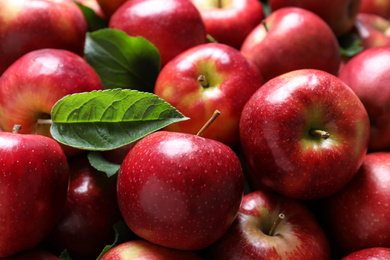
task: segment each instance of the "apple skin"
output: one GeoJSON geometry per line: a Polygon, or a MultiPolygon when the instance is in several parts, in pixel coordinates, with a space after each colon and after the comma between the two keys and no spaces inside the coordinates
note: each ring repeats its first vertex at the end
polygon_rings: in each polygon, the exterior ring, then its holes
{"type": "Polygon", "coordinates": [[[201,16],[197,8],[189,0],[131,0],[120,6],[111,17],[109,23],[109,27],[121,30],[132,36],[142,36],[154,44],[159,51],[161,56],[161,67],[163,67],[167,62],[180,53],[190,48],[207,42],[207,33],[201,16]]]}
{"type": "Polygon", "coordinates": [[[382,46],[390,46],[390,21],[385,19],[382,17],[377,15],[365,13],[359,13],[356,18],[355,26],[354,27],[357,34],[362,41],[361,46],[365,49],[382,46]]]}
{"type": "Polygon", "coordinates": [[[86,20],[83,14],[77,5],[72,0],[58,0],[54,1],[48,0],[0,0],[0,19],[1,23],[0,30],[0,54],[1,58],[0,67],[0,75],[15,61],[23,55],[31,51],[44,48],[51,48],[66,49],[82,56],[84,48],[85,36],[88,29],[86,20]]]}
{"type": "Polygon", "coordinates": [[[247,35],[265,18],[263,8],[261,2],[257,0],[235,0],[221,1],[221,6],[218,6],[218,1],[208,0],[191,0],[200,12],[206,28],[207,33],[211,35],[217,42],[229,45],[239,50],[247,35]]]}
{"type": "Polygon", "coordinates": [[[217,141],[190,134],[163,131],[159,131],[149,135],[137,142],[123,161],[118,175],[117,190],[118,202],[123,218],[130,229],[138,236],[151,242],[159,245],[182,250],[200,250],[210,245],[218,239],[225,233],[236,217],[242,199],[244,188],[244,179],[241,164],[237,156],[231,148],[217,141]]]}
{"type": "Polygon", "coordinates": [[[34,260],[59,260],[59,257],[45,250],[39,248],[35,248],[33,249],[27,250],[8,257],[2,258],[0,259],[5,260],[34,260]]]}
{"type": "Polygon", "coordinates": [[[321,201],[322,215],[324,215],[323,225],[328,231],[329,239],[334,242],[334,252],[343,257],[355,251],[372,247],[390,247],[390,221],[388,217],[390,213],[389,201],[390,197],[390,191],[388,188],[390,184],[390,152],[373,152],[366,155],[362,165],[358,172],[350,183],[335,194],[321,201]]]}
{"type": "Polygon", "coordinates": [[[0,132],[0,162],[2,166],[0,169],[0,188],[2,196],[0,196],[0,244],[0,257],[7,257],[22,251],[34,248],[47,236],[58,220],[64,208],[69,180],[69,168],[66,156],[57,142],[50,138],[39,135],[20,134],[5,132],[0,132]]]}
{"type": "Polygon", "coordinates": [[[106,174],[95,170],[90,164],[85,153],[68,159],[70,170],[70,181],[65,208],[59,220],[45,240],[45,248],[50,251],[59,254],[67,249],[73,260],[93,260],[97,258],[105,246],[111,244],[115,238],[113,225],[122,219],[117,202],[116,193],[116,175],[108,178],[106,174]]]}
{"type": "Polygon", "coordinates": [[[155,86],[154,93],[175,107],[190,119],[185,121],[175,123],[167,126],[164,130],[196,134],[204,124],[212,115],[217,108],[221,113],[215,123],[209,126],[202,136],[208,138],[220,141],[229,146],[234,147],[239,145],[239,129],[238,129],[241,112],[245,104],[257,89],[263,85],[264,81],[260,72],[256,66],[242,55],[239,51],[228,45],[216,43],[207,43],[192,48],[180,54],[166,65],[161,71],[157,79],[155,86]],[[210,86],[205,87],[199,82],[198,77],[203,75],[210,86]]]}
{"type": "Polygon", "coordinates": [[[202,258],[194,252],[189,251],[185,251],[159,246],[142,239],[137,239],[120,244],[109,250],[108,252],[104,254],[100,260],[141,260],[145,259],[152,260],[184,260],[182,259],[191,260],[201,260],[202,258]]]}
{"type": "Polygon", "coordinates": [[[98,3],[101,9],[105,16],[109,19],[118,8],[128,0],[97,0],[98,3]]]}
{"type": "Polygon", "coordinates": [[[310,11],[317,14],[319,16],[328,24],[336,36],[340,36],[344,34],[349,32],[353,27],[356,17],[361,7],[362,0],[331,0],[323,1],[301,0],[268,0],[268,2],[272,11],[275,11],[282,8],[290,6],[302,8],[310,11]]]}
{"type": "Polygon", "coordinates": [[[266,81],[272,78],[287,72],[299,69],[319,69],[337,75],[341,60],[337,38],[326,23],[317,15],[305,9],[292,7],[286,7],[277,10],[270,14],[264,21],[254,28],[244,41],[241,48],[241,52],[249,59],[254,62],[262,73],[266,81]]]}
{"type": "Polygon", "coordinates": [[[240,134],[243,153],[248,166],[248,177],[254,189],[265,188],[273,190],[281,194],[298,199],[311,200],[328,196],[340,189],[350,181],[356,173],[366,155],[369,138],[369,120],[367,112],[359,99],[353,91],[337,77],[320,70],[305,69],[284,74],[267,82],[252,96],[243,109],[240,124],[240,134]],[[325,131],[329,134],[327,139],[310,132],[317,129],[325,131]]]}
{"type": "MultiPolygon", "coordinates": [[[[12,64],[3,74],[0,78],[0,127],[5,131],[10,132],[15,124],[23,125],[19,133],[36,133],[51,137],[49,125],[45,125],[36,126],[38,119],[49,119],[52,108],[57,101],[67,95],[77,93],[104,89],[103,85],[98,75],[95,71],[84,59],[70,51],[57,49],[40,49],[28,53],[24,55],[12,64]]],[[[66,155],[70,156],[80,152],[80,150],[67,146],[61,145],[65,151],[66,155]]]]}
{"type": "Polygon", "coordinates": [[[390,3],[389,1],[375,0],[362,0],[359,12],[362,13],[366,13],[378,15],[382,17],[387,20],[390,19],[390,3]]]}
{"type": "Polygon", "coordinates": [[[292,260],[309,259],[325,260],[330,259],[330,248],[328,240],[322,228],[315,217],[310,210],[301,203],[293,199],[262,190],[257,190],[249,193],[244,196],[239,212],[235,221],[225,235],[208,249],[210,259],[286,259],[292,260]],[[286,218],[278,225],[273,236],[269,235],[270,230],[281,212],[286,218]]]}
{"type": "Polygon", "coordinates": [[[390,46],[385,46],[367,49],[355,56],[344,65],[340,72],[338,77],[346,83],[358,96],[364,105],[369,115],[371,127],[369,147],[369,151],[376,151],[390,149],[390,91],[388,83],[390,79],[390,46]]]}
{"type": "Polygon", "coordinates": [[[352,253],[341,259],[342,260],[390,260],[390,248],[380,247],[374,247],[372,248],[368,248],[359,250],[352,253]]]}

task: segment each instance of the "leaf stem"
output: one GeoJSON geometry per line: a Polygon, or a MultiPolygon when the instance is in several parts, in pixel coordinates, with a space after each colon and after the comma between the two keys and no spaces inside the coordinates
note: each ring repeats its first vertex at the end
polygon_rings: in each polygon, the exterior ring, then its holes
{"type": "Polygon", "coordinates": [[[199,131],[196,135],[199,136],[201,136],[203,133],[220,114],[220,111],[216,110],[215,110],[212,116],[206,123],[199,131]]]}

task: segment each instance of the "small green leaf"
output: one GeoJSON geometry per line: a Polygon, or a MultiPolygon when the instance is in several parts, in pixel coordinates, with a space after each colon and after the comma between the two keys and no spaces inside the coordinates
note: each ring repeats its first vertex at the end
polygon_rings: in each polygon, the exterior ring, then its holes
{"type": "Polygon", "coordinates": [[[88,31],[91,32],[108,27],[108,21],[107,21],[98,15],[90,8],[74,0],[73,0],[79,7],[83,14],[87,22],[88,27],[88,31]]]}
{"type": "Polygon", "coordinates": [[[107,177],[110,177],[114,175],[118,172],[120,168],[120,164],[118,164],[112,163],[106,160],[99,151],[90,151],[87,155],[90,165],[99,171],[106,173],[107,177]]]}
{"type": "Polygon", "coordinates": [[[121,88],[138,90],[148,92],[153,92],[156,79],[160,71],[160,55],[158,49],[151,43],[143,37],[130,37],[124,32],[116,29],[106,28],[91,33],[87,33],[85,47],[85,60],[95,69],[102,81],[105,89],[121,88]]]}
{"type": "Polygon", "coordinates": [[[340,47],[340,54],[345,57],[352,57],[363,51],[363,48],[361,44],[362,42],[358,35],[354,33],[347,33],[347,34],[340,36],[338,39],[340,47]]]}
{"type": "Polygon", "coordinates": [[[54,106],[51,114],[53,123],[50,130],[54,139],[64,144],[81,149],[90,150],[109,150],[117,148],[135,141],[170,124],[188,119],[175,108],[157,96],[151,93],[125,89],[114,89],[110,90],[96,91],[75,94],[66,96],[58,101],[54,106]]]}
{"type": "Polygon", "coordinates": [[[62,252],[61,253],[59,257],[59,260],[72,260],[72,257],[70,256],[68,251],[66,250],[65,250],[62,252]]]}
{"type": "Polygon", "coordinates": [[[137,236],[131,231],[123,220],[121,220],[114,224],[113,228],[114,228],[115,233],[115,237],[113,243],[105,246],[100,254],[97,259],[98,260],[106,253],[112,248],[120,244],[137,238],[137,236]]]}

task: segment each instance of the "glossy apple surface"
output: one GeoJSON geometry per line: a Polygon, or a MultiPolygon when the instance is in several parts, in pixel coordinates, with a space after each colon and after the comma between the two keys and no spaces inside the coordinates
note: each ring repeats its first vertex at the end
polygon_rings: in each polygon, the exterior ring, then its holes
{"type": "Polygon", "coordinates": [[[367,154],[359,171],[350,183],[337,193],[325,199],[323,205],[324,225],[327,229],[329,233],[329,239],[333,241],[335,250],[340,256],[344,256],[358,250],[371,247],[390,247],[390,221],[388,217],[390,213],[389,201],[390,197],[390,191],[388,187],[390,186],[390,152],[376,152],[367,154]]]}
{"type": "Polygon", "coordinates": [[[319,15],[332,29],[336,36],[342,35],[348,32],[353,28],[354,22],[359,11],[363,0],[331,0],[323,1],[301,0],[267,0],[272,10],[275,11],[283,7],[292,6],[301,8],[306,9],[319,15]]]}
{"type": "Polygon", "coordinates": [[[207,33],[211,35],[217,42],[229,45],[235,48],[240,49],[242,43],[251,30],[259,24],[265,17],[261,2],[257,0],[231,0],[225,1],[203,0],[191,0],[199,10],[205,25],[207,33]]]}
{"type": "Polygon", "coordinates": [[[135,234],[155,244],[172,248],[186,250],[197,250],[207,247],[221,237],[230,226],[237,214],[241,202],[244,189],[244,182],[241,164],[236,154],[227,146],[217,141],[190,134],[162,131],[158,131],[137,142],[123,161],[118,176],[117,193],[119,206],[123,217],[126,223],[135,234]]]}
{"type": "Polygon", "coordinates": [[[387,20],[390,18],[390,2],[385,0],[361,0],[361,4],[359,12],[362,13],[368,13],[378,15],[382,17],[387,20]]]}
{"type": "Polygon", "coordinates": [[[256,189],[265,187],[287,196],[299,199],[315,199],[328,196],[337,191],[349,182],[357,172],[367,151],[369,136],[369,118],[363,104],[352,90],[338,78],[328,73],[318,70],[298,70],[277,77],[267,82],[252,96],[243,109],[240,124],[240,133],[242,148],[248,167],[248,175],[251,183],[256,189]]]}
{"type": "Polygon", "coordinates": [[[189,0],[131,0],[121,5],[111,17],[108,27],[121,30],[132,36],[142,36],[154,44],[159,51],[161,56],[161,68],[174,57],[183,51],[200,44],[207,42],[205,25],[197,8],[189,0]]]}
{"type": "Polygon", "coordinates": [[[342,80],[356,93],[364,105],[369,115],[371,128],[370,137],[369,150],[374,151],[390,149],[390,88],[387,86],[390,79],[390,46],[367,49],[354,57],[340,70],[339,77],[342,80]]]}
{"type": "Polygon", "coordinates": [[[102,256],[101,260],[140,260],[144,259],[153,260],[200,260],[203,259],[198,255],[193,252],[189,251],[185,251],[163,247],[149,242],[145,240],[138,239],[122,243],[111,249],[105,254],[102,256]]]}
{"type": "Polygon", "coordinates": [[[0,189],[1,193],[0,200],[0,257],[7,257],[25,250],[31,249],[38,245],[48,234],[58,220],[64,208],[69,178],[69,168],[66,157],[61,148],[53,139],[43,136],[38,135],[20,134],[5,132],[0,132],[0,163],[2,166],[0,169],[0,189]]]}
{"type": "Polygon", "coordinates": [[[264,81],[262,75],[254,64],[243,56],[238,50],[224,44],[214,43],[209,43],[194,47],[182,53],[166,65],[159,74],[155,86],[154,93],[175,107],[190,119],[167,126],[165,130],[196,134],[217,108],[222,114],[216,119],[215,123],[209,126],[202,136],[220,141],[230,146],[239,146],[239,134],[238,127],[242,109],[245,104],[257,89],[263,85],[264,81]]]}
{"type": "Polygon", "coordinates": [[[121,219],[121,216],[117,202],[116,193],[116,175],[108,178],[106,174],[95,170],[90,164],[85,153],[84,154],[68,159],[70,170],[70,181],[65,208],[59,220],[46,239],[46,248],[54,252],[58,255],[66,249],[67,249],[73,260],[93,260],[97,258],[105,246],[112,244],[115,238],[113,225],[121,219]]]}
{"type": "Polygon", "coordinates": [[[362,41],[361,46],[365,49],[382,46],[390,46],[390,21],[383,18],[377,15],[364,13],[359,13],[356,18],[355,27],[357,34],[362,41]]]}
{"type": "Polygon", "coordinates": [[[320,69],[335,75],[338,73],[341,59],[338,42],[336,37],[327,24],[317,15],[305,9],[292,7],[286,7],[277,10],[272,13],[250,32],[242,44],[241,51],[245,56],[256,64],[267,81],[272,78],[287,72],[299,69],[320,69]]]}
{"type": "MultiPolygon", "coordinates": [[[[11,65],[0,78],[0,127],[5,131],[12,131],[13,125],[18,124],[22,125],[20,133],[36,133],[51,137],[48,125],[41,125],[37,126],[38,119],[48,119],[55,103],[66,95],[71,94],[96,90],[104,90],[103,85],[98,75],[92,67],[81,57],[69,51],[57,49],[43,49],[30,52],[24,55],[11,65]]],[[[74,148],[67,147],[63,146],[67,155],[75,153],[74,148]]]]}
{"type": "Polygon", "coordinates": [[[44,48],[56,48],[69,50],[82,56],[84,47],[85,35],[87,32],[87,23],[82,12],[76,4],[70,0],[58,0],[54,1],[48,0],[2,0],[0,3],[0,69],[0,75],[15,61],[23,55],[31,51],[44,48]]]}
{"type": "Polygon", "coordinates": [[[330,259],[330,250],[329,243],[324,232],[314,216],[304,205],[297,201],[290,198],[284,197],[266,191],[258,190],[245,195],[237,217],[233,224],[223,237],[209,248],[210,259],[289,259],[293,260],[310,259],[330,259]],[[281,213],[284,217],[272,232],[275,221],[277,222],[281,213]]]}
{"type": "Polygon", "coordinates": [[[375,247],[371,248],[368,248],[359,250],[352,253],[341,259],[344,260],[390,260],[390,248],[380,247],[375,247]]]}

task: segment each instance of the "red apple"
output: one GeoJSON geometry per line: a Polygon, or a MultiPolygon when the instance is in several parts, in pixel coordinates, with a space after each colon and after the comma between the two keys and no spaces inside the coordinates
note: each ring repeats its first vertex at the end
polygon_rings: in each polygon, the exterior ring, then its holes
{"type": "Polygon", "coordinates": [[[341,259],[342,260],[390,260],[390,248],[380,247],[372,247],[374,248],[369,248],[358,250],[352,253],[341,259]]]}
{"type": "Polygon", "coordinates": [[[132,36],[142,36],[154,44],[159,51],[161,56],[161,66],[163,67],[167,62],[180,53],[194,46],[207,42],[206,31],[201,15],[195,6],[189,0],[130,0],[119,7],[111,17],[108,27],[121,30],[132,36]]]}
{"type": "Polygon", "coordinates": [[[204,137],[214,139],[224,143],[230,146],[237,146],[239,142],[238,126],[241,113],[243,107],[247,101],[253,94],[264,82],[261,74],[255,65],[241,54],[238,50],[224,44],[214,43],[209,43],[194,47],[182,53],[166,65],[161,71],[156,81],[154,93],[175,107],[185,115],[191,119],[189,120],[169,125],[165,129],[171,131],[183,132],[195,134],[212,115],[216,109],[221,112],[221,116],[203,134],[204,137]]]}
{"type": "Polygon", "coordinates": [[[106,253],[102,257],[100,260],[141,260],[143,259],[154,260],[201,260],[202,258],[194,252],[189,251],[185,251],[163,247],[149,242],[141,239],[137,239],[120,244],[111,249],[106,253]]]}
{"type": "Polygon", "coordinates": [[[241,164],[236,154],[227,146],[217,141],[190,134],[164,131],[157,131],[138,141],[123,161],[118,175],[117,192],[119,206],[123,217],[129,228],[137,235],[155,244],[172,248],[186,250],[197,250],[209,246],[225,233],[236,217],[241,201],[244,189],[244,182],[241,164]]]}
{"type": "MultiPolygon", "coordinates": [[[[11,65],[0,78],[0,127],[5,131],[11,131],[14,124],[20,124],[23,126],[20,133],[38,133],[43,135],[50,136],[49,126],[37,126],[38,120],[50,118],[51,109],[57,101],[66,95],[82,92],[88,92],[94,90],[100,90],[104,89],[103,85],[98,75],[92,67],[81,57],[69,51],[57,49],[43,49],[30,52],[24,55],[11,65]]],[[[75,149],[68,146],[62,146],[68,155],[75,154],[75,149]]]]}
{"type": "Polygon", "coordinates": [[[0,55],[1,59],[0,64],[0,75],[15,61],[24,54],[37,49],[48,48],[56,48],[69,50],[82,56],[84,47],[85,35],[88,29],[86,20],[83,14],[77,5],[72,0],[58,0],[54,1],[48,0],[0,0],[0,55]]]}
{"type": "Polygon", "coordinates": [[[302,69],[319,69],[337,75],[341,59],[338,42],[334,34],[326,23],[317,15],[305,9],[292,7],[286,7],[275,11],[270,15],[260,24],[252,30],[245,40],[241,48],[242,53],[256,64],[267,81],[274,77],[293,70],[302,69]]]}
{"type": "Polygon", "coordinates": [[[314,216],[309,209],[299,202],[292,199],[261,190],[257,190],[245,195],[242,202],[237,218],[229,229],[222,238],[209,248],[210,259],[285,259],[294,260],[309,259],[326,260],[330,259],[330,246],[324,232],[314,216]]]}
{"type": "Polygon", "coordinates": [[[334,252],[336,252],[342,257],[347,255],[355,251],[372,247],[390,247],[390,221],[389,217],[390,211],[389,203],[390,197],[390,152],[375,152],[367,154],[360,169],[353,180],[345,187],[335,194],[325,199],[322,205],[324,220],[324,227],[328,230],[329,239],[334,242],[334,252]]]}
{"type": "Polygon", "coordinates": [[[90,164],[86,155],[84,154],[69,159],[70,175],[70,181],[65,208],[59,220],[45,241],[46,248],[58,255],[66,249],[67,249],[73,260],[93,260],[97,258],[105,246],[111,244],[114,240],[115,236],[113,227],[115,223],[122,219],[117,202],[116,193],[116,175],[109,178],[105,173],[96,171],[90,164]]]}
{"type": "Polygon", "coordinates": [[[343,82],[335,76],[320,70],[307,69],[294,71],[277,77],[267,82],[252,96],[243,109],[240,124],[240,134],[243,153],[248,164],[248,175],[251,185],[256,188],[267,188],[290,197],[309,200],[329,196],[343,187],[351,180],[358,170],[367,151],[369,136],[369,119],[365,108],[355,93],[343,82]]]}
{"type": "Polygon", "coordinates": [[[339,74],[339,78],[345,82],[357,95],[364,105],[370,117],[371,130],[370,137],[369,150],[374,151],[390,149],[390,89],[388,83],[390,80],[390,46],[378,47],[368,49],[360,53],[354,57],[347,63],[343,67],[339,74]]]}
{"type": "Polygon", "coordinates": [[[383,18],[377,15],[364,13],[359,13],[356,18],[355,26],[355,30],[362,42],[362,47],[365,49],[382,46],[390,46],[390,21],[383,18]]]}
{"type": "Polygon", "coordinates": [[[116,10],[123,4],[128,0],[97,0],[98,3],[101,9],[107,18],[109,19],[116,10]]]}
{"type": "Polygon", "coordinates": [[[336,36],[340,36],[350,31],[354,24],[357,15],[361,6],[362,0],[330,0],[324,1],[302,0],[268,0],[268,2],[272,11],[275,11],[281,8],[291,6],[302,8],[310,11],[315,13],[323,19],[332,29],[336,36]]]}
{"type": "Polygon", "coordinates": [[[217,42],[229,45],[235,48],[240,49],[242,43],[246,37],[250,32],[255,27],[264,19],[264,13],[262,5],[259,0],[230,0],[226,1],[204,0],[191,0],[199,10],[201,14],[208,34],[212,36],[217,42]]]}
{"type": "Polygon", "coordinates": [[[39,248],[35,248],[33,249],[27,250],[8,257],[2,258],[0,259],[5,260],[59,260],[59,257],[47,251],[43,250],[39,248]]]}
{"type": "Polygon", "coordinates": [[[0,257],[7,257],[25,250],[31,249],[38,245],[49,233],[58,220],[64,208],[69,178],[69,168],[66,157],[58,143],[52,139],[44,136],[38,135],[21,134],[5,132],[0,132],[0,161],[1,165],[0,172],[0,189],[1,193],[0,200],[0,257]]]}
{"type": "Polygon", "coordinates": [[[361,0],[361,5],[359,11],[361,13],[368,13],[378,15],[382,17],[387,20],[390,19],[390,2],[386,0],[361,0]]]}

